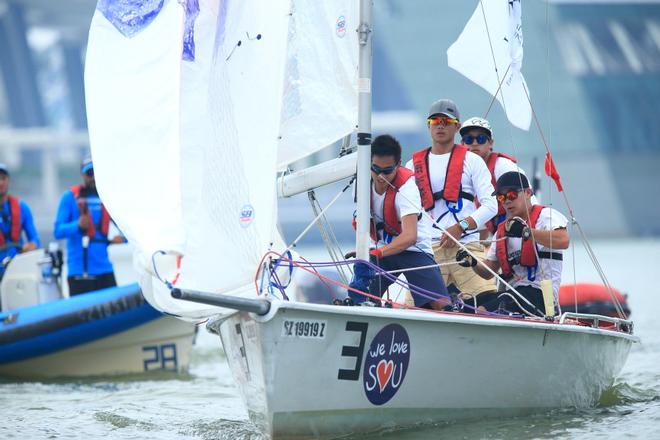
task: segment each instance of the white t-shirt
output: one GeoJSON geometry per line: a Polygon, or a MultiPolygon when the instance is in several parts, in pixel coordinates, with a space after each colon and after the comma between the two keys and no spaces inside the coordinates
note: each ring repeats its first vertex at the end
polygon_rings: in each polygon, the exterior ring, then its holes
{"type": "MultiPolygon", "coordinates": [[[[462,191],[474,195],[479,199],[480,207],[475,209],[475,203],[462,198],[462,209],[454,214],[449,211],[447,202],[441,199],[436,201],[434,207],[430,213],[442,229],[446,229],[463,219],[470,216],[476,221],[477,229],[468,230],[466,235],[461,238],[461,243],[468,243],[479,239],[478,231],[484,227],[485,223],[497,215],[497,201],[493,195],[494,189],[491,182],[491,175],[485,163],[481,157],[471,152],[466,153],[461,181],[462,191]]],[[[432,192],[435,193],[443,190],[449,160],[451,153],[435,154],[431,152],[428,157],[429,172],[432,192]]],[[[443,233],[440,229],[432,228],[433,239],[439,239],[443,233]]],[[[413,160],[409,160],[405,166],[414,171],[413,160]]],[[[452,205],[452,209],[457,208],[458,203],[452,205]]]]}
{"type": "MultiPolygon", "coordinates": [[[[404,185],[400,187],[395,197],[395,206],[397,213],[397,217],[400,222],[402,217],[412,214],[418,215],[423,212],[421,205],[421,198],[413,175],[404,185]]],[[[422,215],[417,224],[417,243],[406,250],[412,251],[424,252],[432,254],[431,239],[431,225],[430,221],[426,215],[422,215]]],[[[383,208],[385,197],[385,193],[379,194],[375,191],[373,181],[372,184],[372,214],[376,223],[384,222],[383,213],[383,208]]],[[[378,231],[378,242],[375,246],[380,247],[391,242],[394,238],[382,229],[378,231]]]]}
{"type": "MultiPolygon", "coordinates": [[[[536,271],[516,264],[513,267],[513,280],[510,284],[514,287],[523,286],[531,286],[540,289],[540,281],[543,279],[551,279],[553,283],[553,289],[555,297],[557,297],[561,281],[562,265],[562,261],[552,259],[542,258],[536,271]]],[[[534,229],[545,230],[552,230],[567,227],[568,221],[566,217],[558,211],[551,208],[545,207],[541,212],[534,229]]],[[[516,259],[520,257],[522,238],[507,238],[507,248],[509,260],[516,259]]],[[[494,240],[487,252],[487,259],[493,261],[498,261],[496,253],[496,243],[494,240]]],[[[544,251],[549,252],[562,253],[562,250],[554,249],[537,244],[538,252],[544,251]]],[[[492,239],[497,240],[497,232],[492,239]]]]}

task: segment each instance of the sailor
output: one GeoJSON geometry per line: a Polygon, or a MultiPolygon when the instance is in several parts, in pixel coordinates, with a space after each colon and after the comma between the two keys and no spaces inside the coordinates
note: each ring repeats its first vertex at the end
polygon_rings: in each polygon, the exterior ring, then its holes
{"type": "MultiPolygon", "coordinates": [[[[478,117],[473,117],[466,120],[462,125],[459,132],[462,139],[462,144],[466,146],[472,152],[478,155],[485,161],[491,176],[491,181],[494,187],[498,178],[504,173],[512,171],[520,172],[525,174],[525,172],[517,163],[517,158],[493,150],[494,142],[492,129],[488,120],[478,117]]],[[[480,233],[482,240],[488,239],[489,234],[494,234],[499,223],[505,218],[504,211],[501,203],[498,203],[498,214],[486,223],[486,227],[480,233]]],[[[532,195],[532,203],[537,204],[536,197],[532,195]]]]}
{"type": "Polygon", "coordinates": [[[444,281],[449,288],[453,284],[461,293],[462,299],[473,298],[479,295],[495,291],[495,284],[490,280],[486,280],[477,276],[470,270],[455,264],[455,256],[459,248],[449,236],[458,241],[480,259],[484,257],[484,247],[479,241],[479,231],[497,212],[497,203],[493,195],[493,187],[490,174],[483,160],[464,146],[455,144],[454,139],[460,127],[458,108],[452,100],[442,98],[431,105],[427,122],[432,143],[431,147],[415,152],[406,167],[414,171],[417,185],[419,189],[423,208],[430,213],[435,220],[433,242],[433,249],[436,262],[441,265],[444,281]],[[480,203],[478,207],[474,204],[477,197],[480,203]]]}
{"type": "Polygon", "coordinates": [[[122,243],[126,241],[114,227],[115,235],[111,231],[114,225],[107,211],[100,200],[95,184],[94,171],[92,160],[88,157],[83,160],[81,166],[81,173],[83,180],[83,184],[73,186],[62,195],[59,205],[55,222],[54,235],[56,239],[67,239],[67,259],[69,295],[71,296],[104,288],[116,286],[115,278],[112,265],[109,259],[107,248],[110,243],[122,243]]]}
{"type": "Polygon", "coordinates": [[[40,246],[40,242],[38,234],[34,224],[33,217],[30,209],[26,202],[15,196],[9,194],[10,178],[8,167],[4,164],[0,162],[0,201],[1,205],[0,230],[0,260],[2,263],[0,266],[0,279],[4,273],[7,265],[16,254],[33,250],[40,246]],[[24,232],[25,239],[22,237],[24,232]]]}
{"type": "MultiPolygon", "coordinates": [[[[401,146],[395,138],[389,135],[382,135],[375,138],[371,146],[371,208],[372,214],[371,237],[375,247],[370,252],[371,258],[378,266],[386,271],[407,270],[403,273],[408,283],[432,293],[422,294],[411,290],[415,306],[427,308],[441,309],[449,304],[448,293],[439,270],[434,261],[431,244],[431,225],[429,220],[422,216],[420,197],[413,174],[410,170],[401,167],[401,146]]],[[[369,286],[369,293],[380,297],[394,281],[381,275],[372,276],[369,286]]],[[[349,290],[349,295],[355,303],[362,303],[367,298],[349,290]]],[[[356,272],[359,277],[363,271],[361,266],[356,264],[356,272]]]]}
{"type": "MultiPolygon", "coordinates": [[[[497,300],[484,305],[487,310],[503,309],[511,312],[536,314],[541,316],[545,314],[541,283],[545,279],[551,280],[556,304],[561,279],[563,251],[569,247],[568,221],[565,216],[551,208],[532,203],[532,192],[527,178],[524,174],[512,171],[502,175],[496,182],[496,198],[505,208],[506,220],[499,225],[486,258],[482,263],[496,272],[500,269],[503,276],[531,305],[521,299],[512,292],[503,292],[497,300]]],[[[491,279],[493,275],[464,251],[458,253],[456,258],[462,265],[472,268],[476,274],[485,279],[491,279]]]]}

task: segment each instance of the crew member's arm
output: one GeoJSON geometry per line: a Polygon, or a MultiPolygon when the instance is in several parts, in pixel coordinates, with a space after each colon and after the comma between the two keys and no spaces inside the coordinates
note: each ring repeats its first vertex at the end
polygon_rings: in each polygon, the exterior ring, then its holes
{"type": "Polygon", "coordinates": [[[489,279],[493,278],[493,274],[482,265],[488,266],[491,270],[492,269],[496,274],[500,268],[499,262],[485,259],[473,267],[474,272],[484,279],[489,279]]]}
{"type": "Polygon", "coordinates": [[[127,243],[126,239],[121,232],[114,221],[115,220],[111,220],[108,234],[109,244],[120,244],[127,243]]]}
{"type": "MultiPolygon", "coordinates": [[[[480,157],[473,153],[468,152],[466,156],[466,161],[465,166],[470,172],[472,188],[476,191],[474,195],[478,198],[480,205],[471,215],[464,218],[467,222],[468,226],[465,230],[469,230],[482,229],[486,223],[497,214],[498,207],[497,202],[493,194],[494,190],[492,184],[491,175],[485,163],[480,157]]],[[[446,233],[459,240],[462,235],[464,230],[459,223],[457,223],[446,229],[446,233]]],[[[453,240],[445,236],[440,239],[441,247],[446,248],[450,248],[456,246],[453,240]]]]}
{"type": "Polygon", "coordinates": [[[418,214],[408,214],[401,218],[401,233],[392,240],[392,242],[377,249],[380,251],[379,257],[383,257],[395,255],[407,249],[416,243],[417,239],[417,230],[418,214]]]}
{"type": "Polygon", "coordinates": [[[532,229],[531,232],[532,236],[536,243],[546,247],[551,247],[554,249],[568,249],[570,242],[569,234],[566,228],[557,228],[559,229],[549,230],[532,229]]]}
{"type": "Polygon", "coordinates": [[[461,266],[467,267],[471,267],[476,274],[485,279],[491,279],[494,275],[486,267],[490,268],[493,272],[497,273],[500,269],[500,265],[496,255],[496,241],[497,232],[493,238],[493,242],[487,252],[485,260],[479,260],[474,258],[464,249],[458,251],[456,255],[456,261],[458,261],[461,266]]]}
{"type": "Polygon", "coordinates": [[[54,227],[54,237],[57,239],[62,239],[72,237],[80,234],[80,229],[78,223],[78,213],[73,211],[78,208],[72,192],[68,191],[63,194],[59,204],[54,227]]]}
{"type": "Polygon", "coordinates": [[[26,252],[36,249],[40,246],[40,241],[37,230],[34,224],[33,217],[30,209],[25,202],[21,201],[20,207],[21,211],[22,228],[25,232],[27,241],[23,245],[21,251],[26,252]]]}
{"type": "MultiPolygon", "coordinates": [[[[557,211],[549,208],[544,208],[541,212],[536,224],[536,229],[530,229],[531,235],[537,244],[554,249],[568,249],[570,240],[567,229],[568,221],[564,215],[557,211]]],[[[524,229],[528,229],[527,225],[519,218],[514,218],[509,222],[517,222],[517,226],[523,233],[516,236],[524,236],[527,234],[524,229]]]]}

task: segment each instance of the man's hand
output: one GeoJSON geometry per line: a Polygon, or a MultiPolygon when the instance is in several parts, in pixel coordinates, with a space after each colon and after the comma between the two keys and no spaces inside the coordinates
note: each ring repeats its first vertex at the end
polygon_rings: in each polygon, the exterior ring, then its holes
{"type": "Polygon", "coordinates": [[[22,247],[21,252],[26,252],[34,250],[38,247],[37,246],[35,242],[26,242],[22,247]]]}
{"type": "Polygon", "coordinates": [[[452,248],[457,246],[454,240],[452,240],[446,235],[450,235],[456,239],[456,241],[460,240],[461,236],[462,236],[463,230],[460,225],[457,223],[447,228],[445,233],[443,235],[440,240],[440,248],[452,248]]]}
{"type": "Polygon", "coordinates": [[[455,258],[458,263],[459,261],[459,265],[463,267],[472,267],[476,266],[477,262],[477,260],[470,255],[465,249],[460,249],[457,253],[455,258]]]}
{"type": "Polygon", "coordinates": [[[127,240],[121,235],[116,235],[110,240],[110,244],[122,244],[127,242],[127,240]]]}
{"type": "Polygon", "coordinates": [[[369,253],[372,256],[377,257],[375,258],[381,259],[384,257],[383,253],[382,248],[374,248],[376,249],[371,249],[369,253]]]}
{"type": "Polygon", "coordinates": [[[78,222],[78,226],[80,230],[85,231],[89,228],[90,222],[91,221],[88,214],[82,214],[84,215],[80,215],[78,222]]]}
{"type": "Polygon", "coordinates": [[[346,260],[350,258],[355,258],[356,256],[356,252],[357,251],[353,250],[348,252],[344,255],[344,257],[346,260]]]}
{"type": "Polygon", "coordinates": [[[513,237],[522,238],[524,231],[528,226],[522,218],[518,217],[513,217],[513,218],[506,220],[504,228],[505,230],[505,235],[508,237],[513,237]]]}

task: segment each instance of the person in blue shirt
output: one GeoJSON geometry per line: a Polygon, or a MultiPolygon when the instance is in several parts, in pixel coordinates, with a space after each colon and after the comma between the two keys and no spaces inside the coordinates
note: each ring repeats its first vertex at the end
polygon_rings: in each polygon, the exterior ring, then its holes
{"type": "Polygon", "coordinates": [[[54,227],[54,235],[56,239],[67,239],[67,259],[69,295],[71,296],[110,287],[116,286],[116,282],[112,264],[109,259],[107,248],[110,243],[122,243],[126,241],[120,234],[109,240],[108,232],[112,221],[100,199],[96,189],[93,165],[91,158],[85,158],[81,165],[83,184],[73,186],[63,194],[60,200],[54,227]]]}
{"type": "Polygon", "coordinates": [[[8,169],[5,164],[0,164],[0,263],[0,279],[4,274],[5,268],[14,256],[21,252],[25,252],[33,250],[40,246],[40,242],[38,234],[34,224],[33,217],[30,209],[26,203],[18,198],[9,194],[10,177],[8,169]]]}

